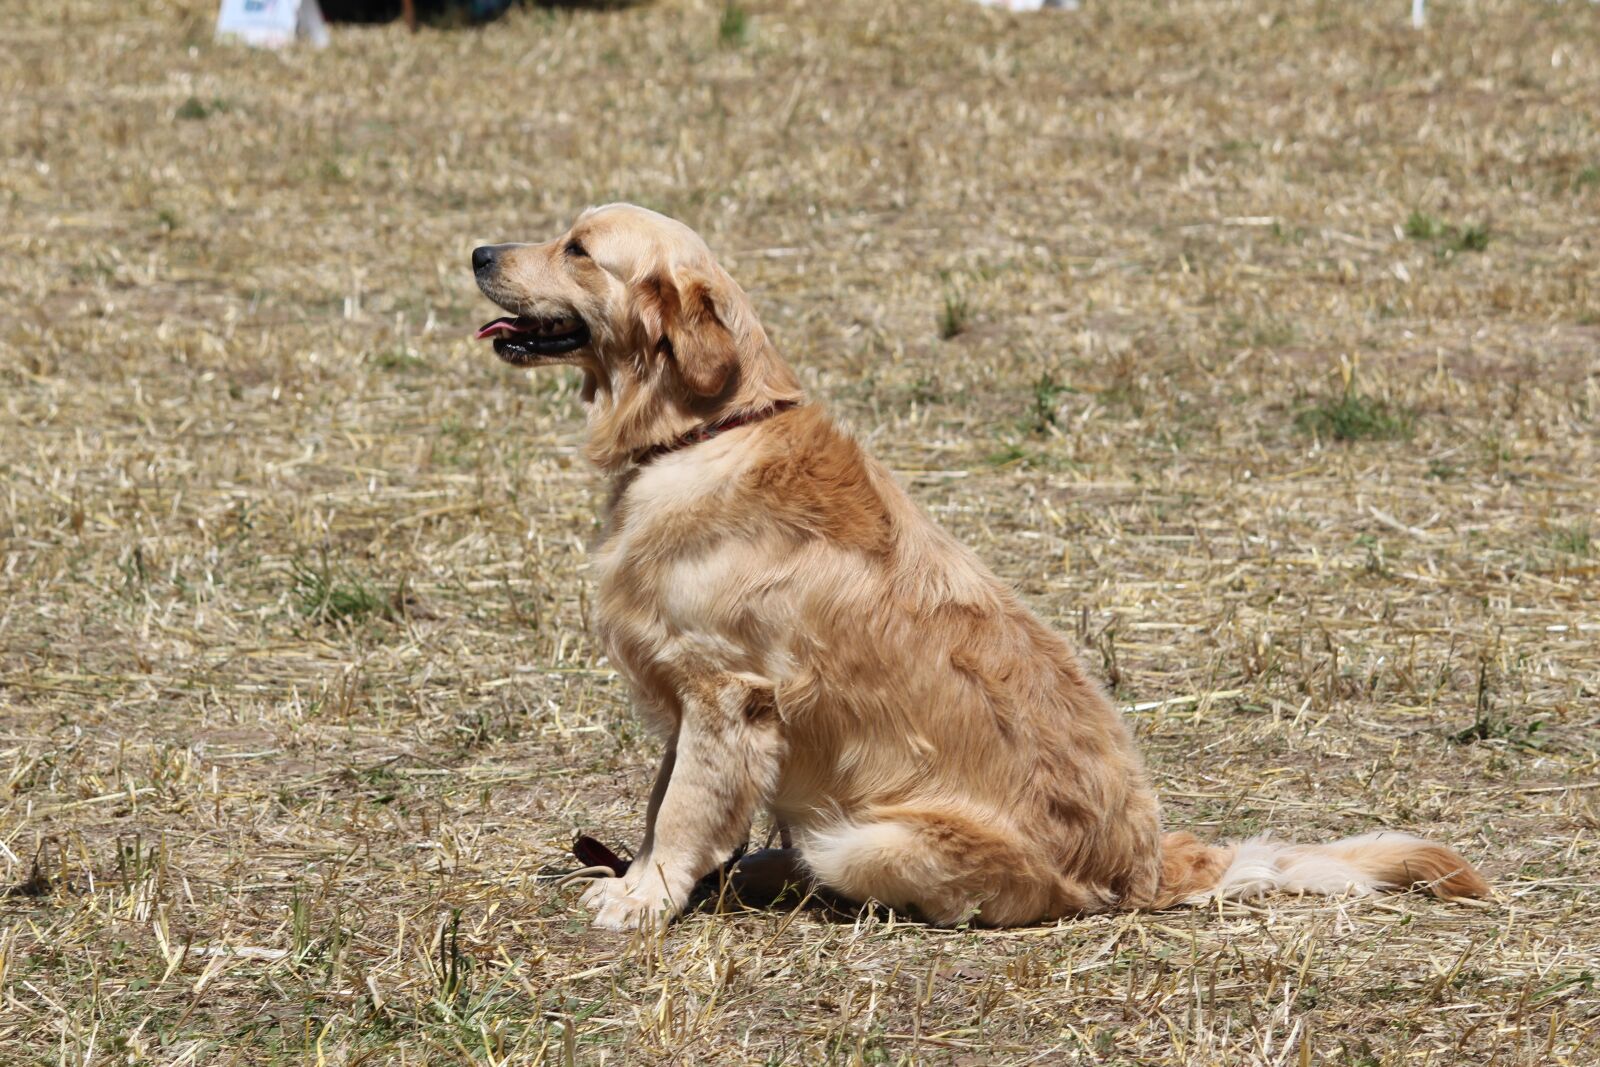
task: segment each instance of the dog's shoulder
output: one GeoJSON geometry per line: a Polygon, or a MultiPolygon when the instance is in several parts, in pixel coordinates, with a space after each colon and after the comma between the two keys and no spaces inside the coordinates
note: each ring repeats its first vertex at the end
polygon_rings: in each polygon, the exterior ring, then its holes
{"type": "Polygon", "coordinates": [[[887,475],[852,436],[845,432],[818,406],[808,405],[773,419],[762,428],[758,459],[749,467],[743,488],[747,503],[804,538],[821,538],[836,545],[873,554],[887,552],[892,536],[893,487],[887,475]]]}

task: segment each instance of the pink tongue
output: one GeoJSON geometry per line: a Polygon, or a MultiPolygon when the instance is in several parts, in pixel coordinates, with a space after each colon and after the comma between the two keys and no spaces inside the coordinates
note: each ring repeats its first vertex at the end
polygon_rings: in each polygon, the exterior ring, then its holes
{"type": "Polygon", "coordinates": [[[476,332],[475,339],[483,339],[493,337],[501,333],[513,334],[521,331],[516,327],[514,318],[499,318],[485,325],[476,332]]]}

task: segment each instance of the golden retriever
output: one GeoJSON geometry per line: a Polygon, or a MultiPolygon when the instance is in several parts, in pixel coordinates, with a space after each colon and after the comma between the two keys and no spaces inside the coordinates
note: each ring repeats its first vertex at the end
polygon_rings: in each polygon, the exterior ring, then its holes
{"type": "Polygon", "coordinates": [[[613,482],[596,560],[599,627],[607,654],[629,684],[638,712],[665,740],[665,754],[646,809],[644,841],[625,877],[596,879],[585,897],[600,928],[625,929],[679,912],[697,881],[728,860],[763,807],[792,832],[796,848],[762,854],[853,901],[878,901],[938,923],[1026,924],[1064,916],[1283,890],[1332,893],[1421,886],[1444,898],[1485,895],[1488,883],[1454,850],[1399,833],[1373,833],[1317,847],[1257,840],[1211,847],[1184,833],[1163,834],[1157,800],[1125,721],[1068,646],[976,558],[921,512],[889,473],[810,399],[767,337],[748,298],[688,226],[640,207],[618,204],[585,211],[567,232],[547,242],[475,248],[472,264],[481,292],[509,313],[478,332],[515,366],[572,365],[582,369],[589,457],[613,482]]]}

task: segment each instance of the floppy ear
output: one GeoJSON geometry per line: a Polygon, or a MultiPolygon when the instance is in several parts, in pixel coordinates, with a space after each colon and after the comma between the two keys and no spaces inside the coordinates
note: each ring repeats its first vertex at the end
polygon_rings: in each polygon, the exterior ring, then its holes
{"type": "Polygon", "coordinates": [[[637,319],[650,346],[670,362],[687,388],[701,397],[717,396],[725,390],[738,365],[737,343],[720,315],[712,281],[697,273],[683,272],[677,279],[663,271],[648,275],[633,286],[637,319]]]}

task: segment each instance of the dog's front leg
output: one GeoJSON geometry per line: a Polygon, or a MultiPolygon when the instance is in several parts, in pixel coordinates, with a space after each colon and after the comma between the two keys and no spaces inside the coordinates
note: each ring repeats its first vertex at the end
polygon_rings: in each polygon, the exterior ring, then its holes
{"type": "MultiPolygon", "coordinates": [[[[648,866],[654,841],[656,820],[675,766],[678,731],[674,731],[669,739],[647,803],[643,841],[629,868],[634,871],[648,866]]],[[[583,895],[581,903],[599,910],[609,899],[626,896],[628,891],[624,877],[596,878],[583,895]]]]}
{"type": "Polygon", "coordinates": [[[671,917],[681,911],[697,879],[717,868],[745,838],[756,806],[769,795],[777,776],[780,745],[770,694],[736,678],[718,676],[688,684],[680,696],[683,713],[665,786],[643,850],[619,885],[611,883],[588,899],[598,909],[594,926],[620,930],[635,928],[649,916],[671,917]]]}

